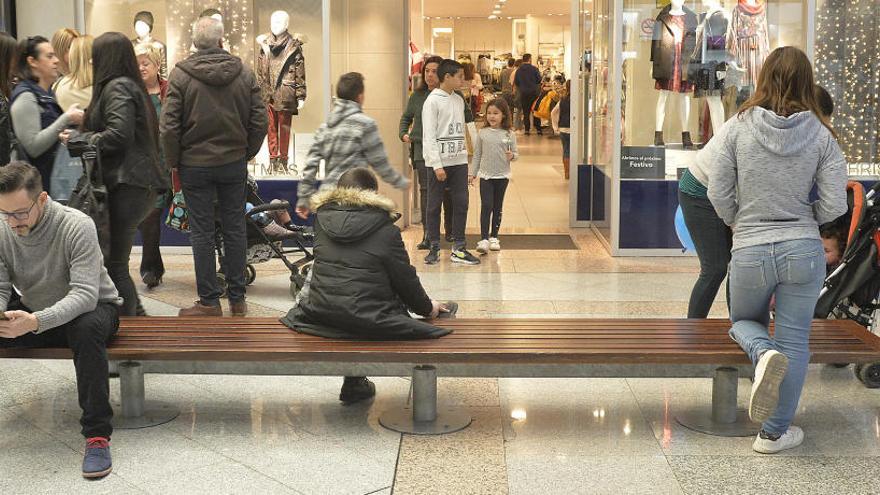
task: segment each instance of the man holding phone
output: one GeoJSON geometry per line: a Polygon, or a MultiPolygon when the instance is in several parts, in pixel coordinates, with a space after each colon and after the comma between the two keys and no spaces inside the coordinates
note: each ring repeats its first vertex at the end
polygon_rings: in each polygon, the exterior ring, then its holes
{"type": "Polygon", "coordinates": [[[86,444],[82,473],[85,478],[101,478],[112,471],[109,441],[112,431],[111,420],[113,413],[109,400],[109,382],[106,344],[118,330],[121,299],[105,268],[94,222],[85,213],[54,203],[43,189],[41,175],[35,167],[23,162],[15,162],[0,168],[0,297],[0,348],[69,347],[73,352],[79,400],[83,413],[80,421],[86,444]]]}

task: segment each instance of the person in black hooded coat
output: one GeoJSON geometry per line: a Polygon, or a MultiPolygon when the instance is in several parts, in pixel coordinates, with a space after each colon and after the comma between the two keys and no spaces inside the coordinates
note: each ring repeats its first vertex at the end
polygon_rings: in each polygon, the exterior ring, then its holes
{"type": "MultiPolygon", "coordinates": [[[[343,186],[316,194],[312,200],[313,211],[317,211],[314,251],[315,260],[306,282],[293,307],[283,321],[294,330],[323,337],[368,340],[409,340],[441,337],[451,332],[409,316],[409,311],[430,318],[447,309],[429,298],[411,264],[399,230],[394,224],[397,217],[393,202],[374,190],[347,187],[343,186]]],[[[352,169],[354,175],[373,174],[364,169],[352,169]]]]}
{"type": "MultiPolygon", "coordinates": [[[[281,321],[295,331],[328,338],[367,340],[407,340],[439,338],[452,332],[410,316],[409,311],[430,319],[454,314],[457,308],[455,303],[441,304],[429,298],[411,264],[399,230],[393,223],[398,218],[393,201],[377,193],[378,186],[375,176],[367,169],[355,168],[342,175],[335,189],[320,192],[312,197],[312,211],[316,211],[314,253],[315,259],[304,286],[297,296],[294,306],[281,321]]],[[[350,403],[372,397],[376,391],[374,385],[364,377],[346,377],[340,397],[343,402],[350,403]]]]}

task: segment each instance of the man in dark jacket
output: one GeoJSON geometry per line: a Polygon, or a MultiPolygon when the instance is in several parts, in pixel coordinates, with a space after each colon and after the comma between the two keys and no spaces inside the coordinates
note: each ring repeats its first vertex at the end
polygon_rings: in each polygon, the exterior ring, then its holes
{"type": "MultiPolygon", "coordinates": [[[[451,332],[409,316],[409,311],[428,318],[453,315],[458,306],[454,303],[439,304],[428,297],[410,261],[399,230],[393,223],[397,218],[393,201],[377,193],[379,183],[368,169],[356,168],[341,175],[336,188],[320,192],[312,197],[312,207],[316,211],[314,252],[315,260],[304,287],[300,292],[293,307],[281,321],[296,331],[329,338],[368,340],[407,340],[437,338],[451,332]]],[[[363,377],[347,377],[339,399],[348,403],[374,396],[374,385],[363,377]]]]}
{"type": "MultiPolygon", "coordinates": [[[[541,93],[541,85],[542,77],[539,71],[535,66],[531,64],[531,54],[523,54],[523,63],[516,71],[514,78],[514,84],[519,95],[526,135],[530,134],[532,119],[532,115],[531,106],[541,93]]],[[[536,130],[540,136],[542,133],[541,124],[539,119],[535,119],[536,130]]]]}
{"type": "Polygon", "coordinates": [[[247,312],[245,297],[246,236],[245,210],[247,162],[256,155],[267,132],[267,115],[253,71],[243,65],[241,60],[220,48],[223,36],[223,24],[211,17],[203,17],[197,21],[194,31],[194,44],[198,51],[176,66],[171,73],[161,121],[161,130],[166,162],[170,168],[177,168],[187,205],[199,299],[194,306],[180,311],[180,316],[223,316],[219,300],[222,292],[216,277],[214,234],[215,218],[214,201],[218,200],[225,254],[223,270],[226,275],[232,316],[245,316],[247,312]]]}

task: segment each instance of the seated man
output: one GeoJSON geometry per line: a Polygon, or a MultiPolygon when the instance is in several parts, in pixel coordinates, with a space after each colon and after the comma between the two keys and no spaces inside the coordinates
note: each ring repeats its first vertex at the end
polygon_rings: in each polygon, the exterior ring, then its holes
{"type": "Polygon", "coordinates": [[[0,347],[69,347],[73,352],[79,400],[83,413],[80,421],[86,444],[82,473],[85,478],[101,478],[112,470],[109,442],[112,431],[111,420],[113,413],[109,400],[107,343],[118,330],[121,299],[105,268],[94,221],[84,213],[53,202],[43,190],[41,175],[35,167],[22,162],[14,162],[0,169],[0,240],[0,311],[5,311],[0,318],[0,347]]]}
{"type": "MultiPolygon", "coordinates": [[[[305,285],[298,295],[294,305],[282,322],[297,331],[323,337],[365,340],[404,340],[436,338],[446,335],[451,332],[411,317],[408,311],[430,318],[455,315],[456,303],[439,304],[428,297],[410,261],[399,230],[394,224],[396,218],[394,202],[378,193],[378,184],[374,175],[366,168],[354,168],[341,175],[336,188],[320,192],[312,198],[311,208],[316,212],[314,253],[315,259],[305,285]]],[[[372,397],[375,393],[375,386],[364,377],[346,377],[340,398],[346,404],[372,397]]]]}

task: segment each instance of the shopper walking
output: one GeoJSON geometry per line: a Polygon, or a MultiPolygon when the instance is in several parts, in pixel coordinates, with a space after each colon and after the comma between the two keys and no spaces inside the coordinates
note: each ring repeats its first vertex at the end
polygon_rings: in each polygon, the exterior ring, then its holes
{"type": "Polygon", "coordinates": [[[511,113],[514,108],[513,81],[513,74],[515,70],[515,59],[511,58],[507,60],[507,65],[501,72],[499,77],[501,85],[502,96],[508,105],[508,108],[511,109],[511,113]]]}
{"type": "Polygon", "coordinates": [[[104,261],[109,274],[124,301],[121,315],[136,316],[139,300],[138,294],[129,272],[130,255],[137,227],[144,219],[154,201],[156,191],[167,187],[167,173],[158,156],[158,120],[139,72],[132,44],[124,34],[117,32],[107,32],[95,39],[93,47],[94,79],[94,90],[85,118],[82,133],[64,131],[61,139],[83,141],[97,148],[100,157],[104,184],[108,187],[109,225],[109,254],[104,261]]]}
{"type": "Polygon", "coordinates": [[[470,111],[475,116],[479,116],[481,104],[481,94],[484,86],[474,64],[469,62],[462,64],[464,71],[464,81],[461,90],[464,95],[470,111]]]}
{"type": "Polygon", "coordinates": [[[17,67],[19,81],[11,95],[10,116],[17,143],[16,157],[35,166],[40,172],[43,183],[43,190],[48,192],[51,197],[50,182],[56,153],[58,149],[60,132],[70,126],[79,126],[83,120],[83,110],[75,103],[66,111],[62,111],[51,88],[58,76],[58,60],[49,41],[40,35],[19,40],[17,67]]]}
{"type": "MultiPolygon", "coordinates": [[[[419,194],[421,223],[423,230],[423,239],[416,247],[420,250],[428,250],[430,246],[427,235],[427,225],[426,221],[429,174],[434,172],[425,166],[422,138],[423,134],[422,115],[424,104],[431,92],[439,86],[439,80],[437,76],[437,69],[444,58],[437,56],[433,56],[425,59],[422,70],[422,84],[414,90],[409,99],[405,110],[400,120],[399,136],[402,141],[409,144],[411,164],[415,170],[419,186],[419,194]]],[[[452,235],[452,203],[448,188],[444,188],[442,207],[444,229],[447,239],[452,235]]],[[[465,111],[465,124],[475,121],[470,109],[467,105],[465,111]]]]}
{"type": "Polygon", "coordinates": [[[69,73],[59,79],[55,86],[55,91],[58,103],[63,110],[67,110],[74,104],[78,104],[81,108],[86,109],[91,101],[93,86],[93,74],[92,55],[94,38],[90,35],[84,35],[74,39],[71,43],[69,53],[69,73]]]}
{"type": "Polygon", "coordinates": [[[733,247],[730,276],[731,336],[749,356],[756,367],[749,408],[751,419],[762,423],[762,428],[753,445],[754,450],[763,453],[775,453],[801,445],[804,437],[803,430],[791,424],[797,408],[809,361],[809,336],[812,317],[825,274],[825,259],[817,225],[830,222],[847,212],[846,189],[847,167],[827,118],[822,113],[816,97],[812,67],[806,55],[795,47],[784,47],[773,51],[764,63],[755,93],[697,156],[698,161],[709,170],[708,196],[720,218],[733,229],[733,247]],[[775,334],[771,337],[768,333],[770,298],[776,294],[775,334]],[[815,185],[818,199],[812,203],[809,192],[815,185]]]}
{"type": "Polygon", "coordinates": [[[518,158],[518,153],[515,134],[511,130],[511,119],[509,107],[503,99],[496,99],[488,104],[486,113],[487,127],[481,129],[476,143],[469,181],[471,185],[475,179],[479,177],[479,188],[481,200],[481,211],[480,215],[481,237],[476,247],[476,251],[481,254],[486,254],[490,251],[501,251],[501,245],[498,236],[501,223],[504,198],[511,176],[511,162],[518,158]]]}
{"type": "Polygon", "coordinates": [[[180,311],[180,316],[219,316],[223,314],[219,300],[223,292],[217,281],[215,255],[215,201],[217,202],[225,253],[223,271],[227,280],[231,312],[235,316],[246,316],[246,221],[245,216],[247,163],[259,150],[266,135],[268,126],[266,111],[253,71],[245,67],[241,60],[222,49],[223,23],[212,17],[202,17],[196,23],[193,30],[194,44],[198,51],[172,69],[161,118],[161,132],[167,168],[177,168],[187,203],[199,300],[191,307],[180,311]]]}
{"type": "MultiPolygon", "coordinates": [[[[160,250],[162,215],[169,206],[172,196],[171,187],[158,192],[153,207],[139,227],[142,240],[142,255],[140,267],[140,273],[142,280],[147,287],[151,289],[161,284],[165,269],[160,250]]],[[[157,115],[161,115],[161,108],[167,92],[168,84],[159,74],[162,61],[162,54],[151,45],[139,44],[135,49],[139,70],[152,104],[157,115]]],[[[164,157],[160,148],[160,162],[164,169],[164,157]]]]}
{"type": "MultiPolygon", "coordinates": [[[[519,96],[519,101],[522,111],[522,117],[526,135],[530,134],[532,123],[532,105],[541,93],[541,87],[542,77],[539,71],[535,66],[531,64],[531,54],[523,54],[523,63],[516,71],[514,78],[514,82],[519,96]]],[[[540,121],[535,119],[536,132],[541,136],[542,132],[540,121]]]]}
{"type": "Polygon", "coordinates": [[[0,167],[8,164],[11,159],[11,152],[15,138],[12,129],[9,99],[12,93],[13,68],[15,64],[17,42],[13,37],[4,32],[0,32],[0,167]]]}
{"type": "Polygon", "coordinates": [[[570,118],[571,96],[571,80],[568,80],[561,86],[559,103],[555,106],[551,112],[551,121],[555,132],[559,135],[562,146],[562,157],[564,177],[568,181],[570,177],[570,118]]]}
{"type": "Polygon", "coordinates": [[[513,117],[513,127],[516,132],[523,130],[523,122],[521,105],[519,103],[519,93],[515,84],[516,72],[523,63],[522,59],[517,59],[514,63],[513,71],[510,74],[509,79],[513,94],[512,98],[513,102],[511,106],[513,117]]]}
{"type": "Polygon", "coordinates": [[[423,150],[426,166],[432,169],[434,173],[429,175],[428,196],[426,220],[431,248],[425,259],[426,265],[439,263],[440,237],[439,232],[440,210],[444,188],[449,187],[453,205],[453,233],[454,239],[451,257],[452,262],[473,265],[480,264],[479,260],[465,249],[466,245],[465,232],[469,199],[468,184],[468,153],[465,143],[465,100],[454,91],[462,86],[463,66],[454,60],[446,59],[438,67],[439,87],[430,94],[425,102],[422,114],[423,130],[423,150]]]}
{"type": "Polygon", "coordinates": [[[306,161],[302,178],[298,187],[297,214],[304,219],[308,217],[311,209],[310,200],[315,191],[316,178],[321,160],[325,162],[325,176],[321,184],[321,189],[326,190],[335,187],[338,180],[348,170],[368,165],[372,167],[385,182],[399,189],[407,189],[411,182],[399,172],[393,168],[389,161],[375,120],[365,114],[362,109],[365,98],[364,78],[360,73],[352,72],[341,76],[336,87],[337,98],[328,120],[317,131],[306,161]]]}

